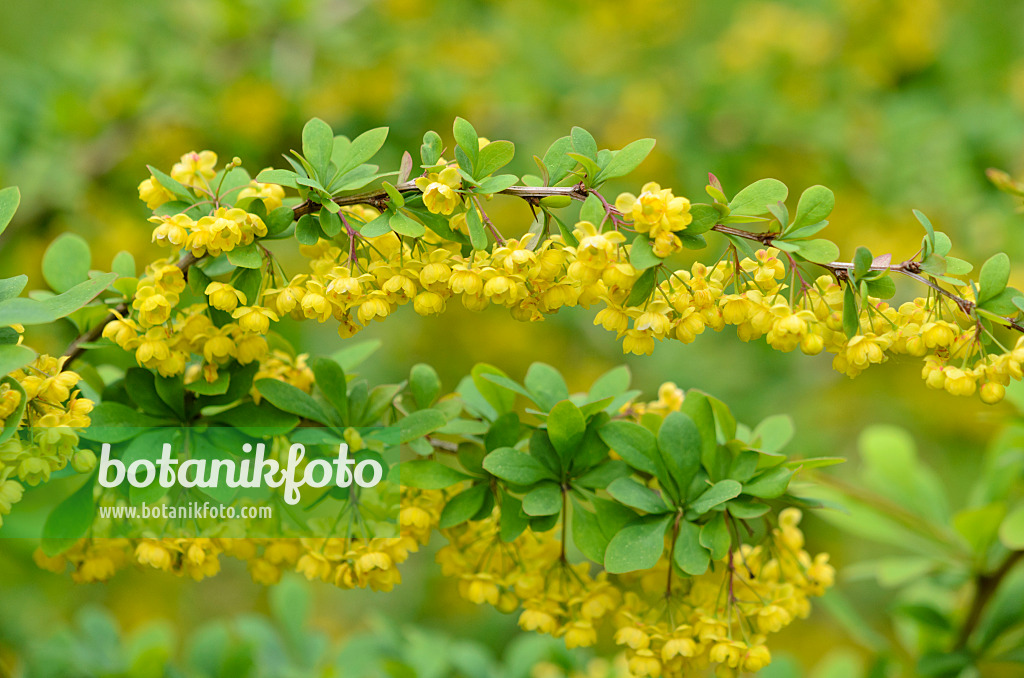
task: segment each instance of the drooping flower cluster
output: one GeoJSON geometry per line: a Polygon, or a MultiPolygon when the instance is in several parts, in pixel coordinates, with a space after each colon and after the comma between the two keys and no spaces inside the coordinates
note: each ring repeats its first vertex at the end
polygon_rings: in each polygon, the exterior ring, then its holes
{"type": "Polygon", "coordinates": [[[48,481],[51,474],[70,464],[78,472],[87,473],[95,467],[97,457],[90,451],[77,449],[79,440],[76,430],[88,426],[94,403],[75,390],[81,378],[77,373],[63,369],[66,359],[40,355],[32,363],[8,375],[24,389],[24,394],[6,384],[0,385],[0,423],[6,427],[16,427],[16,433],[0,444],[0,526],[3,516],[10,513],[12,505],[21,500],[25,484],[32,486],[48,481]],[[21,419],[13,421],[18,412],[21,419]]]}
{"type": "Polygon", "coordinates": [[[637,678],[687,676],[713,666],[717,676],[735,676],[742,672],[757,672],[769,664],[771,659],[765,637],[784,628],[795,619],[807,617],[810,611],[809,598],[822,595],[834,582],[834,571],[825,553],[812,557],[805,551],[803,535],[797,526],[802,514],[791,507],[779,514],[779,525],[766,542],[753,546],[745,543],[705,574],[676,580],[666,598],[667,559],[663,559],[658,566],[639,575],[624,575],[631,589],[624,594],[624,603],[615,613],[615,642],[626,650],[631,675],[637,678]]]}
{"type": "Polygon", "coordinates": [[[469,522],[442,532],[450,542],[436,554],[444,575],[459,578],[459,592],[465,599],[477,604],[487,603],[508,614],[520,608],[519,622],[520,628],[563,638],[569,648],[591,646],[597,642],[597,624],[620,603],[620,596],[603,571],[593,577],[587,562],[572,564],[565,560],[557,530],[540,533],[527,531],[508,544],[500,539],[499,513],[497,509],[489,519],[469,522]]]}

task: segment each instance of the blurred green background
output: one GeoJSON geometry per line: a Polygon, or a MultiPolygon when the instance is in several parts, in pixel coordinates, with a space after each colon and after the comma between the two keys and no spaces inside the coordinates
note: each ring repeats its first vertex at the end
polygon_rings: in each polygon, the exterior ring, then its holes
{"type": "MultiPolygon", "coordinates": [[[[315,114],[350,136],[380,124],[392,127],[384,157],[394,162],[431,127],[447,137],[454,115],[470,118],[482,135],[517,143],[516,173],[532,171],[530,159],[573,125],[584,126],[611,149],[649,135],[659,144],[644,166],[613,188],[634,191],[650,179],[699,201],[709,170],[732,192],[761,176],[779,177],[796,193],[815,183],[827,184],[838,198],[829,233],[848,254],[859,243],[902,259],[914,254],[921,234],[909,210],[919,208],[952,237],[960,255],[977,263],[999,249],[1024,260],[1022,223],[1010,201],[986,182],[987,166],[1024,172],[1024,3],[1007,0],[805,0],[714,3],[672,0],[579,1],[253,0],[100,1],[6,0],[0,8],[0,185],[20,185],[23,207],[0,241],[0,270],[4,276],[25,272],[41,287],[38,262],[49,240],[68,229],[89,238],[100,268],[121,248],[145,261],[157,257],[136,191],[149,163],[167,169],[184,151],[212,148],[225,160],[238,155],[251,170],[280,163],[280,153],[297,146],[302,123],[315,114]]],[[[853,456],[859,432],[872,423],[897,423],[907,428],[957,499],[963,497],[981,452],[1008,416],[1009,405],[992,408],[925,389],[916,359],[877,368],[853,382],[831,370],[829,359],[777,354],[762,344],[743,345],[729,332],[703,335],[695,345],[662,344],[651,358],[624,358],[612,336],[592,325],[590,312],[575,310],[536,324],[518,324],[499,310],[475,315],[456,308],[440,318],[422,319],[407,308],[359,335],[385,342],[363,372],[378,380],[401,380],[415,361],[435,364],[449,389],[477,362],[491,362],[519,379],[534,359],[555,364],[580,390],[611,365],[629,363],[638,386],[651,395],[666,378],[719,395],[749,424],[781,411],[793,414],[798,432],[791,451],[803,454],[853,456]]],[[[123,574],[108,585],[81,586],[33,568],[30,544],[0,543],[0,643],[9,655],[46,636],[88,602],[100,603],[129,630],[155,617],[185,629],[209,617],[267,609],[266,593],[237,568],[200,585],[150,573],[123,574]]],[[[366,624],[364,610],[371,606],[400,621],[416,620],[502,648],[515,619],[459,601],[452,585],[442,583],[428,553],[404,567],[405,584],[393,595],[346,593],[316,585],[312,623],[336,642],[366,624]]],[[[773,645],[809,664],[848,639],[820,610],[811,624],[796,624],[773,645]]],[[[841,566],[870,552],[809,517],[809,541],[841,566]]],[[[333,353],[340,341],[331,328],[305,324],[299,344],[312,353],[333,353]]],[[[858,606],[884,629],[886,592],[857,585],[858,606]]],[[[513,233],[529,224],[524,206],[496,199],[494,213],[513,233]]],[[[67,328],[54,327],[30,336],[35,345],[57,351],[71,338],[67,328]]]]}

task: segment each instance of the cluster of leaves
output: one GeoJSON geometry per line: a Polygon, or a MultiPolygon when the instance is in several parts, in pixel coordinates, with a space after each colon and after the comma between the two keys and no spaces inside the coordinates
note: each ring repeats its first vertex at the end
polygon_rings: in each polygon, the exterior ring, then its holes
{"type": "MultiPolygon", "coordinates": [[[[768,500],[805,504],[805,500],[786,493],[797,469],[827,465],[841,460],[829,458],[789,461],[779,451],[793,433],[788,417],[771,417],[753,430],[738,424],[723,402],[693,389],[686,394],[681,411],[664,414],[649,412],[634,420],[627,405],[638,393],[630,390],[627,369],[617,368],[596,381],[588,393],[571,396],[561,375],[549,365],[534,363],[521,386],[493,366],[478,365],[458,387],[468,413],[473,414],[482,445],[462,448],[455,455],[439,455],[432,449],[421,449],[434,458],[410,460],[400,465],[402,484],[427,489],[462,488],[450,498],[439,520],[442,529],[489,517],[495,504],[501,507],[501,539],[511,542],[526,529],[544,533],[559,523],[571,527],[573,543],[583,555],[615,574],[652,568],[663,554],[666,534],[672,534],[673,560],[682,572],[694,575],[705,573],[711,560],[722,559],[740,541],[739,527],[766,515],[775,505],[768,500]],[[523,396],[535,406],[526,411],[540,422],[533,426],[515,410],[516,396],[523,396]]],[[[449,422],[448,428],[470,425],[449,422]]]]}
{"type": "MultiPolygon", "coordinates": [[[[292,157],[285,156],[293,170],[274,169],[261,171],[256,180],[294,188],[306,204],[295,226],[295,235],[301,244],[315,244],[319,238],[329,239],[338,236],[344,226],[339,204],[355,204],[345,193],[382,180],[382,192],[364,200],[381,210],[380,216],[358,226],[359,236],[376,237],[391,232],[414,238],[422,237],[428,228],[444,239],[482,250],[489,247],[483,212],[471,208],[467,214],[468,237],[453,230],[445,218],[426,209],[420,192],[410,180],[414,169],[412,156],[406,151],[396,172],[379,173],[376,165],[366,164],[382,148],[388,133],[387,127],[366,131],[353,140],[335,134],[327,123],[315,117],[302,130],[302,153],[292,150],[292,157]],[[394,184],[385,179],[395,177],[394,184]]],[[[610,180],[624,176],[637,168],[654,147],[654,139],[640,139],[619,150],[600,149],[592,134],[579,127],[554,142],[542,157],[534,156],[539,175],[495,174],[515,159],[514,143],[503,140],[482,142],[471,122],[457,117],[453,126],[454,158],[463,186],[459,193],[473,201],[519,186],[531,188],[580,186],[580,199],[610,180]]],[[[556,225],[568,242],[576,244],[570,228],[549,210],[570,205],[572,198],[566,192],[544,197],[543,191],[529,196],[543,214],[532,227],[538,235],[556,225]]],[[[444,146],[440,134],[428,130],[420,147],[421,170],[430,171],[444,166],[444,146]]],[[[590,202],[590,209],[597,209],[596,223],[608,215],[595,195],[590,202]]]]}

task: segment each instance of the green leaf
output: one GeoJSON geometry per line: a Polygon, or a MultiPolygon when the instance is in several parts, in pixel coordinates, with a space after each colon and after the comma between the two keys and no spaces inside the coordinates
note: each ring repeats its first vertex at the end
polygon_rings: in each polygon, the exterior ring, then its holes
{"type": "Polygon", "coordinates": [[[328,424],[331,420],[320,404],[304,391],[286,382],[277,379],[265,378],[254,381],[254,385],[259,393],[278,409],[291,413],[303,418],[324,424],[328,424]]]}
{"type": "Polygon", "coordinates": [[[616,574],[651,569],[656,565],[665,549],[664,542],[665,532],[673,516],[660,517],[648,516],[621,529],[610,541],[606,549],[604,562],[605,568],[609,573],[616,574]]]}
{"type": "Polygon", "coordinates": [[[654,461],[654,455],[657,454],[655,435],[642,426],[633,422],[622,420],[616,420],[608,423],[599,430],[600,437],[609,447],[622,457],[625,462],[635,469],[644,473],[655,474],[657,470],[657,466],[654,461]]]}
{"type": "Polygon", "coordinates": [[[882,299],[889,299],[896,295],[896,286],[894,281],[891,276],[887,274],[883,274],[883,276],[867,282],[868,295],[882,299]]]}
{"type": "Polygon", "coordinates": [[[506,481],[518,485],[531,485],[545,479],[555,479],[553,474],[540,462],[530,455],[510,447],[503,447],[495,450],[484,458],[483,468],[493,475],[506,481]]]}
{"type": "Polygon", "coordinates": [[[561,510],[563,497],[562,490],[556,482],[548,481],[542,483],[530,491],[523,497],[522,504],[523,511],[529,516],[544,516],[557,515],[561,510]]]}
{"type": "Polygon", "coordinates": [[[320,230],[318,226],[311,215],[307,214],[299,218],[296,223],[295,232],[295,236],[299,243],[305,245],[315,245],[318,241],[320,237],[320,230]]]}
{"type": "Polygon", "coordinates": [[[663,499],[654,491],[629,477],[623,477],[615,480],[608,485],[606,489],[612,497],[627,506],[652,514],[661,514],[670,510],[663,499]]]}
{"type": "Polygon", "coordinates": [[[16,297],[23,291],[27,283],[28,279],[27,275],[23,274],[9,278],[0,279],[0,303],[16,297]]]}
{"type": "Polygon", "coordinates": [[[840,253],[839,247],[832,241],[825,239],[812,239],[795,243],[798,247],[797,253],[803,258],[808,261],[821,264],[829,263],[836,260],[840,253]]]}
{"type": "Polygon", "coordinates": [[[404,196],[402,194],[394,185],[387,181],[383,181],[382,185],[389,198],[396,208],[400,208],[404,206],[405,202],[404,196]]]}
{"type": "Polygon", "coordinates": [[[858,334],[860,322],[856,296],[853,287],[852,283],[848,283],[845,288],[844,296],[843,315],[843,326],[844,332],[849,339],[858,334]]]}
{"type": "Polygon", "coordinates": [[[785,414],[768,416],[759,423],[753,432],[755,440],[759,439],[758,449],[770,453],[776,453],[783,449],[792,439],[795,433],[795,427],[791,416],[785,414]]]}
{"type": "MultiPolygon", "coordinates": [[[[319,213],[319,224],[322,231],[328,236],[333,238],[339,235],[342,229],[342,223],[339,215],[330,209],[321,209],[319,213]]],[[[324,205],[334,205],[335,203],[328,201],[324,205]]]]}
{"type": "Polygon", "coordinates": [[[134,257],[129,251],[120,251],[113,258],[111,266],[111,271],[117,273],[119,277],[135,278],[137,274],[136,265],[134,257]]]}
{"type": "Polygon", "coordinates": [[[697,576],[705,573],[710,563],[710,555],[707,549],[700,544],[701,528],[695,524],[688,521],[682,520],[679,524],[679,532],[672,555],[675,562],[682,571],[690,575],[697,576]]]}
{"type": "Polygon", "coordinates": [[[244,402],[230,409],[212,416],[213,420],[227,424],[247,434],[256,436],[277,435],[285,435],[296,427],[299,422],[298,417],[283,411],[271,404],[268,399],[257,405],[252,402],[244,402]]]}
{"type": "Polygon", "coordinates": [[[654,289],[657,279],[657,272],[655,268],[648,268],[636,281],[631,291],[627,301],[627,306],[637,307],[642,305],[650,296],[654,289]]]}
{"type": "Polygon", "coordinates": [[[338,177],[342,176],[370,160],[374,157],[386,141],[389,131],[389,127],[379,127],[364,132],[354,139],[349,146],[343,160],[340,158],[334,162],[338,165],[338,177]]]}
{"type": "MultiPolygon", "coordinates": [[[[712,402],[705,394],[691,389],[686,395],[682,406],[681,412],[689,417],[694,423],[700,435],[702,445],[701,454],[702,459],[709,457],[714,453],[717,446],[717,437],[714,408],[712,402]]],[[[732,438],[733,434],[726,433],[725,438],[732,438]]],[[[724,413],[728,413],[727,408],[724,413]]]]}
{"type": "Polygon", "coordinates": [[[1017,313],[1018,307],[1014,300],[1021,295],[1020,291],[1010,287],[1006,287],[1003,291],[996,295],[979,304],[979,312],[983,310],[999,315],[1013,315],[1017,313]]]}
{"type": "Polygon", "coordinates": [[[794,471],[784,467],[776,467],[767,470],[742,486],[742,493],[764,499],[777,498],[784,494],[793,475],[794,471]]]}
{"type": "Polygon", "coordinates": [[[43,276],[50,288],[59,293],[67,291],[76,285],[87,280],[91,262],[91,252],[88,244],[84,238],[72,233],[63,233],[52,242],[44,253],[42,261],[42,270],[43,276]]]}
{"type": "Polygon", "coordinates": [[[999,532],[999,537],[1004,546],[1008,549],[1016,551],[1024,550],[1024,503],[1010,512],[1004,519],[1000,525],[999,532]]]}
{"type": "Polygon", "coordinates": [[[785,201],[788,195],[788,189],[782,182],[775,179],[767,178],[755,182],[740,191],[729,204],[730,212],[745,215],[760,215],[768,213],[767,205],[785,201]]]}
{"type": "Polygon", "coordinates": [[[529,525],[529,518],[523,513],[521,501],[507,493],[502,493],[500,511],[500,527],[499,536],[503,542],[508,543],[516,539],[529,525]]]}
{"type": "Polygon", "coordinates": [[[397,210],[390,218],[389,223],[391,230],[401,235],[417,238],[425,235],[426,230],[424,225],[406,215],[402,210],[397,210]]]}
{"type": "Polygon", "coordinates": [[[84,306],[104,291],[117,276],[114,272],[100,275],[80,284],[61,294],[40,300],[17,297],[0,303],[0,327],[16,324],[32,325],[47,324],[64,317],[84,306]]]}
{"type": "Polygon", "coordinates": [[[361,236],[368,238],[373,238],[387,233],[391,231],[389,220],[389,213],[385,211],[370,221],[362,225],[359,230],[361,236]]]}
{"type": "Polygon", "coordinates": [[[582,413],[578,407],[569,400],[562,400],[552,408],[547,419],[547,430],[552,443],[562,459],[567,462],[583,440],[586,428],[586,423],[582,413]]]}
{"type": "Polygon", "coordinates": [[[478,194],[494,194],[503,191],[519,182],[518,176],[508,174],[503,174],[486,178],[482,180],[474,192],[478,194]]]}
{"type": "Polygon", "coordinates": [[[924,228],[926,232],[926,239],[933,251],[935,247],[935,231],[933,226],[930,221],[921,211],[914,209],[912,211],[915,217],[921,224],[924,228]]]}
{"type": "Polygon", "coordinates": [[[32,362],[36,358],[36,353],[32,350],[24,345],[10,344],[0,345],[0,375],[6,375],[11,373],[32,362]]]}
{"type": "Polygon", "coordinates": [[[496,375],[508,379],[507,375],[498,368],[484,363],[480,363],[474,366],[471,371],[472,381],[478,391],[491,406],[496,410],[499,415],[513,410],[515,405],[515,394],[485,378],[484,375],[496,375]]]}
{"type": "Polygon", "coordinates": [[[458,146],[465,154],[473,166],[462,169],[472,172],[477,165],[480,154],[479,143],[479,138],[473,125],[466,120],[460,117],[456,117],[453,127],[454,138],[458,146]]]}
{"type": "Polygon", "coordinates": [[[597,177],[597,182],[603,182],[627,175],[638,167],[646,158],[654,147],[656,142],[650,137],[632,142],[617,152],[597,177]]]}
{"type": "Polygon", "coordinates": [[[968,275],[973,269],[973,265],[966,261],[952,256],[947,256],[944,258],[946,264],[945,273],[949,275],[968,275]]]}
{"type": "Polygon", "coordinates": [[[428,364],[420,363],[413,366],[410,373],[409,387],[417,406],[422,409],[431,406],[437,399],[441,390],[441,383],[436,371],[428,364]]]}
{"type": "Polygon", "coordinates": [[[740,482],[730,479],[726,479],[718,482],[711,486],[700,495],[689,507],[699,514],[703,514],[722,503],[734,498],[740,494],[744,489],[740,482]]]}
{"type": "Polygon", "coordinates": [[[406,443],[429,434],[445,425],[447,421],[443,413],[434,409],[423,409],[411,413],[398,422],[401,442],[406,443]]]}
{"type": "Polygon", "coordinates": [[[514,412],[510,412],[496,418],[486,431],[484,445],[486,451],[492,451],[502,447],[513,447],[519,442],[521,425],[518,415],[514,412]]]}
{"type": "Polygon", "coordinates": [[[677,486],[682,490],[689,486],[700,466],[703,445],[701,433],[693,419],[681,412],[671,412],[665,418],[658,432],[658,446],[663,460],[677,486]]]}
{"type": "Polygon", "coordinates": [[[515,151],[514,143],[508,141],[501,140],[491,142],[479,150],[478,160],[474,162],[475,167],[474,178],[481,179],[492,174],[512,161],[515,151]]]}
{"type": "Polygon", "coordinates": [[[694,235],[698,235],[706,232],[712,229],[719,221],[722,215],[716,208],[711,205],[701,203],[691,204],[690,212],[692,219],[691,223],[686,227],[686,232],[694,235]]]}
{"type": "Polygon", "coordinates": [[[20,192],[18,187],[11,186],[0,190],[0,235],[2,235],[15,214],[20,203],[20,192]]]}
{"type": "Polygon", "coordinates": [[[421,459],[401,463],[397,467],[401,485],[423,489],[436,490],[447,488],[471,478],[470,476],[449,466],[436,461],[421,459]]]}
{"type": "Polygon", "coordinates": [[[724,513],[719,513],[700,528],[699,544],[709,550],[712,560],[720,560],[726,557],[732,543],[732,539],[726,522],[724,513]]]}
{"type": "Polygon", "coordinates": [[[440,135],[432,130],[425,133],[423,137],[423,142],[420,148],[421,161],[425,167],[432,167],[436,165],[441,156],[443,145],[440,135]]]}
{"type": "Polygon", "coordinates": [[[48,556],[53,556],[67,549],[79,538],[85,535],[92,524],[96,508],[93,496],[93,489],[98,475],[93,474],[73,493],[59,504],[49,513],[43,526],[41,548],[48,556]]]}
{"type": "Polygon", "coordinates": [[[226,372],[221,372],[213,382],[208,382],[204,379],[199,379],[186,385],[185,389],[196,394],[206,396],[216,396],[226,394],[230,384],[230,374],[226,372]]]}
{"type": "Polygon", "coordinates": [[[569,391],[564,379],[557,369],[541,362],[534,362],[529,368],[524,380],[524,385],[531,395],[531,399],[545,411],[550,411],[558,402],[569,399],[569,391]]]}
{"type": "Polygon", "coordinates": [[[796,214],[792,225],[794,229],[818,223],[828,218],[834,208],[835,200],[833,192],[825,186],[817,185],[810,187],[803,192],[799,201],[796,214]]]}
{"type": "Polygon", "coordinates": [[[573,127],[570,134],[573,149],[578,153],[591,159],[596,160],[598,151],[597,144],[593,136],[587,131],[580,127],[573,127]]]}
{"type": "Polygon", "coordinates": [[[481,483],[461,492],[448,501],[441,513],[439,524],[439,529],[447,529],[463,523],[472,518],[482,508],[489,489],[486,484],[481,483]]]}
{"type": "Polygon", "coordinates": [[[640,235],[636,236],[632,242],[630,250],[629,260],[631,265],[638,270],[645,270],[663,263],[663,259],[654,254],[649,238],[645,235],[640,235]]]}
{"type": "Polygon", "coordinates": [[[487,249],[488,241],[479,211],[472,206],[466,214],[470,239],[473,249],[478,250],[483,250],[487,249]]]}
{"type": "Polygon", "coordinates": [[[296,180],[299,176],[294,172],[289,170],[279,169],[267,169],[260,172],[256,178],[256,182],[275,184],[292,188],[299,188],[296,180]]]}
{"type": "Polygon", "coordinates": [[[1003,292],[1007,285],[1010,273],[1010,261],[1007,254],[1001,252],[994,255],[983,264],[979,274],[979,284],[978,303],[982,304],[1003,292]]]}
{"type": "Polygon", "coordinates": [[[158,182],[162,186],[168,190],[174,195],[180,199],[190,204],[194,201],[194,199],[188,188],[183,185],[168,175],[152,166],[146,165],[151,174],[158,182]]]}
{"type": "Polygon", "coordinates": [[[303,155],[316,170],[318,177],[322,182],[326,182],[329,178],[325,173],[330,162],[334,146],[334,136],[330,125],[321,119],[314,117],[306,123],[302,131],[302,143],[303,155]]]}
{"type": "Polygon", "coordinates": [[[126,371],[124,383],[129,396],[140,409],[150,415],[161,417],[177,417],[175,411],[161,399],[156,388],[156,377],[152,371],[141,368],[131,368],[126,371]]]}
{"type": "Polygon", "coordinates": [[[609,540],[603,531],[596,515],[585,509],[574,499],[572,503],[572,535],[574,543],[584,556],[596,563],[603,563],[605,553],[609,540]]]}
{"type": "Polygon", "coordinates": [[[609,459],[598,464],[582,475],[575,479],[574,485],[591,489],[603,489],[616,479],[629,476],[633,471],[624,461],[609,459]]]}
{"type": "Polygon", "coordinates": [[[138,434],[138,429],[151,428],[170,424],[166,419],[154,417],[144,414],[116,401],[105,401],[98,404],[90,414],[91,425],[80,434],[82,438],[99,442],[116,443],[131,439],[138,434]]]}
{"type": "Polygon", "coordinates": [[[963,509],[954,514],[952,522],[955,530],[960,534],[976,556],[983,556],[997,539],[1001,524],[1007,512],[1004,502],[997,502],[982,506],[963,509]]]}
{"type": "Polygon", "coordinates": [[[856,249],[853,261],[854,265],[853,274],[855,280],[859,280],[870,271],[871,266],[873,262],[873,258],[870,251],[865,247],[861,246],[856,249]]]}
{"type": "Polygon", "coordinates": [[[597,400],[609,397],[617,397],[624,393],[629,387],[631,376],[628,366],[624,365],[620,365],[607,371],[593,383],[588,396],[590,400],[597,400]]]}
{"type": "Polygon", "coordinates": [[[312,362],[312,369],[315,375],[316,385],[320,392],[342,417],[348,411],[347,398],[347,379],[343,368],[334,360],[317,356],[312,362]]]}
{"type": "Polygon", "coordinates": [[[227,259],[232,265],[248,269],[259,269],[262,264],[262,257],[258,246],[255,242],[248,245],[237,247],[227,253],[227,259]]]}

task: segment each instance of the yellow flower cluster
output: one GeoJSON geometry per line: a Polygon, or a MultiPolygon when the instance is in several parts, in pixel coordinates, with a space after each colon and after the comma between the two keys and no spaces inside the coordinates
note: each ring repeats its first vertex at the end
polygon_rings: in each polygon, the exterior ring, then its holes
{"type": "MultiPolygon", "coordinates": [[[[437,522],[444,504],[444,493],[403,488],[399,518],[399,536],[379,538],[245,538],[240,536],[139,538],[90,537],[78,540],[70,549],[54,557],[46,556],[40,548],[33,555],[39,567],[62,574],[70,567],[73,580],[84,583],[106,581],[119,571],[133,565],[160,570],[198,580],[219,574],[221,554],[246,561],[251,576],[255,582],[266,585],[277,584],[285,571],[295,571],[309,578],[331,582],[342,588],[369,588],[380,591],[389,591],[402,580],[397,566],[426,543],[437,522]]],[[[95,534],[104,534],[104,526],[97,523],[95,534]]],[[[0,501],[5,496],[0,483],[0,501]]]]}
{"type": "MultiPolygon", "coordinates": [[[[207,379],[216,375],[216,363],[241,355],[248,361],[266,349],[261,338],[279,318],[337,320],[339,337],[349,338],[371,322],[389,317],[397,307],[411,303],[419,315],[441,314],[454,296],[469,310],[480,311],[493,304],[506,307],[517,320],[537,321],[565,306],[600,306],[594,323],[618,334],[626,353],[651,355],[658,341],[676,339],[688,344],[709,327],[717,332],[732,324],[745,342],[764,338],[776,350],[834,354],[833,368],[852,377],[896,354],[924,358],[923,375],[929,386],[962,396],[978,392],[988,404],[1001,401],[1010,379],[1021,379],[1024,339],[1001,353],[990,353],[974,323],[941,297],[919,298],[895,308],[875,297],[862,300],[857,335],[848,338],[843,330],[843,288],[827,274],[807,283],[783,262],[776,247],[761,248],[752,258],[727,257],[710,267],[701,263],[673,271],[661,267],[651,296],[633,306],[628,302],[641,272],[630,264],[630,249],[614,218],[606,228],[581,220],[572,232],[578,244],[571,246],[558,234],[538,237],[531,233],[464,256],[460,245],[442,239],[429,230],[421,239],[403,238],[392,232],[373,238],[356,237],[347,248],[326,239],[301,248],[311,268],[264,291],[259,300],[249,300],[225,283],[215,283],[207,289],[211,306],[230,312],[237,322],[221,329],[206,358],[207,379]]],[[[153,240],[198,255],[223,252],[265,234],[263,222],[240,209],[223,207],[196,222],[184,215],[158,218],[153,240]]],[[[638,196],[622,193],[615,203],[635,231],[649,236],[656,255],[663,257],[682,249],[678,235],[692,222],[689,200],[650,182],[638,196]]],[[[452,167],[415,180],[431,213],[449,215],[451,229],[465,233],[466,212],[460,194],[461,178],[452,167]]],[[[170,285],[143,285],[134,303],[144,326],[166,322],[177,281],[170,285]]],[[[137,353],[140,364],[155,365],[167,375],[181,372],[180,354],[159,349],[160,337],[152,336],[153,347],[137,353]]],[[[363,205],[343,208],[342,215],[355,223],[367,223],[379,215],[375,209],[363,205]]],[[[249,197],[269,189],[253,187],[249,197]]],[[[200,162],[188,155],[183,166],[200,162]]]]}
{"type": "Polygon", "coordinates": [[[779,631],[795,619],[807,617],[810,611],[809,598],[822,595],[834,582],[834,570],[828,563],[828,553],[812,557],[804,549],[803,533],[797,528],[801,515],[798,509],[788,508],[779,515],[779,524],[768,541],[755,547],[745,543],[706,573],[695,577],[677,578],[666,598],[667,559],[649,571],[620,577],[631,589],[624,594],[624,603],[615,613],[615,642],[626,650],[630,674],[636,678],[690,676],[713,666],[717,676],[735,676],[742,672],[757,672],[769,664],[772,656],[765,644],[767,635],[779,631]]]}
{"type": "Polygon", "coordinates": [[[183,212],[172,216],[152,216],[149,221],[158,224],[152,235],[152,241],[158,245],[179,249],[188,249],[196,258],[207,254],[214,256],[254,242],[256,238],[266,236],[268,231],[261,218],[240,208],[230,207],[218,207],[211,215],[202,216],[196,221],[183,212]]]}
{"type": "Polygon", "coordinates": [[[690,210],[690,203],[687,198],[674,195],[671,189],[662,189],[660,185],[654,182],[649,182],[643,186],[640,196],[629,193],[621,193],[616,200],[615,206],[621,213],[630,217],[634,228],[638,233],[647,234],[651,240],[654,253],[659,257],[664,258],[682,250],[682,244],[676,233],[685,229],[692,221],[690,210]]]}
{"type": "Polygon", "coordinates": [[[77,450],[79,438],[75,430],[89,426],[89,416],[94,404],[75,389],[81,377],[76,373],[62,369],[67,359],[40,355],[30,364],[10,374],[24,389],[26,398],[24,413],[19,422],[9,420],[22,405],[21,392],[6,385],[0,386],[0,420],[6,426],[18,426],[18,431],[30,431],[28,439],[16,434],[0,445],[0,526],[3,516],[10,513],[12,505],[21,500],[25,484],[34,485],[48,481],[52,473],[65,467],[69,462],[76,471],[87,474],[95,467],[97,457],[89,450],[77,450]]]}
{"type": "Polygon", "coordinates": [[[156,370],[165,377],[186,373],[193,380],[201,377],[211,382],[217,380],[218,368],[233,360],[244,365],[260,360],[268,354],[269,348],[265,335],[269,332],[270,322],[278,319],[274,312],[258,306],[238,306],[247,302],[243,293],[224,283],[212,283],[206,289],[208,304],[201,303],[178,309],[179,294],[184,291],[186,284],[182,270],[169,260],[160,260],[148,266],[146,275],[140,280],[132,305],[137,319],[120,315],[104,327],[102,336],[111,340],[124,350],[133,352],[139,365],[156,370]],[[208,312],[209,307],[222,310],[231,310],[233,321],[217,326],[208,312]],[[192,354],[202,357],[200,365],[192,362],[192,354]]]}
{"type": "Polygon", "coordinates": [[[436,554],[444,575],[458,577],[460,595],[475,604],[489,604],[506,613],[522,608],[518,622],[522,629],[564,638],[568,648],[593,646],[597,641],[597,623],[620,604],[620,593],[609,581],[606,572],[591,577],[589,564],[585,562],[572,564],[564,559],[557,530],[540,533],[527,531],[508,544],[500,539],[499,512],[495,510],[494,515],[486,520],[469,522],[442,532],[450,542],[436,554]]]}

